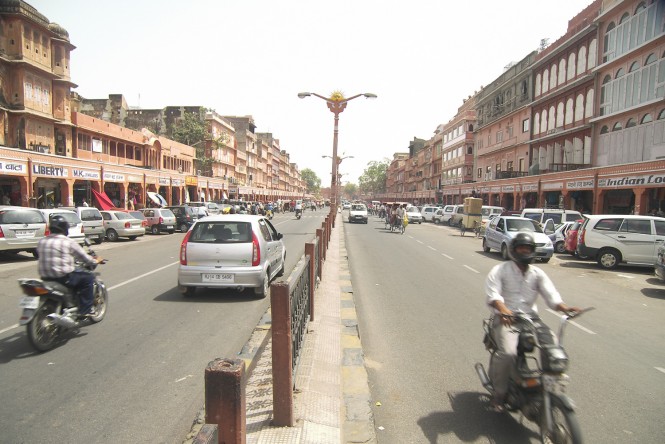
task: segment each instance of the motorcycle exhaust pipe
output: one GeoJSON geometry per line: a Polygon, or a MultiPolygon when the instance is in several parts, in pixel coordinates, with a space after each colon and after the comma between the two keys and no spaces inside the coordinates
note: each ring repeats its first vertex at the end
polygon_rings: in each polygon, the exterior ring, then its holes
{"type": "Polygon", "coordinates": [[[76,327],[77,323],[75,320],[68,316],[60,315],[56,313],[52,313],[46,316],[51,320],[57,325],[66,328],[70,329],[76,327]]]}
{"type": "Polygon", "coordinates": [[[476,363],[474,367],[483,386],[491,393],[495,392],[494,391],[493,385],[485,370],[483,365],[480,363],[476,363]]]}

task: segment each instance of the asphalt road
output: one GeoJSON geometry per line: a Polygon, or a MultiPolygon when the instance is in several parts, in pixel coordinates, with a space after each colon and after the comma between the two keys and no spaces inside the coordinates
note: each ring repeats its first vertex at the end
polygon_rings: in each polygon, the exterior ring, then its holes
{"type": "MultiPolygon", "coordinates": [[[[368,225],[344,224],[346,248],[348,253],[363,346],[370,379],[377,437],[380,444],[431,443],[539,443],[535,427],[517,415],[491,413],[487,410],[488,398],[472,367],[477,361],[487,365],[488,355],[482,343],[482,320],[490,315],[484,297],[484,279],[491,267],[501,262],[499,253],[482,253],[481,242],[472,236],[460,237],[458,230],[429,223],[409,225],[404,235],[387,232],[379,218],[371,217],[368,225]]],[[[665,429],[662,424],[665,383],[665,287],[654,278],[652,269],[622,267],[615,271],[600,270],[594,263],[578,261],[568,255],[556,255],[550,263],[537,265],[547,271],[568,304],[584,307],[593,306],[597,309],[586,314],[567,327],[564,343],[570,358],[570,384],[568,392],[576,403],[578,418],[587,443],[665,443],[665,429]]],[[[557,317],[539,302],[542,319],[552,327],[558,327],[557,317]]]]}
{"type": "MultiPolygon", "coordinates": [[[[25,329],[16,326],[20,313],[18,306],[20,291],[15,279],[37,276],[35,259],[23,254],[10,258],[0,258],[0,412],[0,443],[181,443],[189,431],[197,413],[203,405],[204,371],[207,364],[218,357],[235,357],[268,307],[270,299],[257,300],[251,291],[242,292],[199,290],[194,297],[183,299],[176,287],[176,280],[179,246],[184,234],[177,233],[172,235],[145,236],[135,241],[122,241],[93,247],[99,255],[111,261],[100,270],[109,290],[109,312],[102,323],[84,328],[61,346],[46,353],[35,353],[27,339],[25,329]]],[[[325,211],[307,212],[299,222],[292,214],[277,214],[272,222],[283,235],[287,250],[286,278],[303,253],[305,243],[311,241],[325,217],[325,211]]]]}

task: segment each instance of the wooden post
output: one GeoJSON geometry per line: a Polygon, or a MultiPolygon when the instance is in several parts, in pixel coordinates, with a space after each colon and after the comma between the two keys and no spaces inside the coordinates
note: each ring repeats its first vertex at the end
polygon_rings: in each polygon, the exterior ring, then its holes
{"type": "Polygon", "coordinates": [[[271,291],[272,350],[273,396],[273,425],[280,427],[286,426],[292,427],[294,423],[293,388],[293,359],[290,298],[288,282],[280,281],[271,285],[271,291]]]}
{"type": "Polygon", "coordinates": [[[323,261],[325,257],[325,251],[324,244],[325,246],[324,237],[324,229],[316,229],[316,235],[318,239],[318,243],[317,247],[319,252],[318,257],[318,277],[322,279],[322,271],[323,261]]]}
{"type": "Polygon", "coordinates": [[[232,359],[218,358],[209,363],[205,371],[205,422],[211,424],[218,424],[218,444],[244,444],[246,440],[246,402],[244,374],[246,365],[242,359],[232,359]]]}
{"type": "Polygon", "coordinates": [[[314,316],[314,296],[316,284],[316,258],[315,249],[316,245],[313,243],[305,243],[305,256],[309,255],[309,262],[310,266],[309,273],[309,283],[310,281],[309,289],[310,321],[314,321],[315,317],[314,316]]]}

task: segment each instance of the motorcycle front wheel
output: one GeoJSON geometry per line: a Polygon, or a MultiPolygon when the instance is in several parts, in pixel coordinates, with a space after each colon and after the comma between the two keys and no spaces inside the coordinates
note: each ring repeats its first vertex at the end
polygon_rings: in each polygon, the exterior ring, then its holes
{"type": "Polygon", "coordinates": [[[95,311],[96,315],[89,318],[91,322],[96,323],[100,322],[104,319],[108,306],[108,293],[104,285],[97,282],[95,282],[93,289],[93,307],[95,311]]]}
{"type": "Polygon", "coordinates": [[[59,336],[61,327],[55,324],[52,320],[48,318],[48,315],[56,312],[57,308],[55,301],[48,301],[39,308],[30,322],[26,326],[29,340],[36,350],[43,352],[53,349],[59,336]]]}
{"type": "Polygon", "coordinates": [[[552,430],[545,430],[546,419],[542,417],[541,432],[541,442],[544,444],[579,444],[583,443],[581,430],[574,411],[566,406],[562,400],[554,394],[550,394],[551,400],[551,418],[552,430]]]}

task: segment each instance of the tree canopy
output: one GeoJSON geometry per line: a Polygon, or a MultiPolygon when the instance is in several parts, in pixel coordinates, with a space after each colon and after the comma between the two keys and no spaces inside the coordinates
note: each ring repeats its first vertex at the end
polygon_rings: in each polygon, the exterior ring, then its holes
{"type": "Polygon", "coordinates": [[[321,180],[314,171],[308,168],[306,168],[302,170],[301,169],[300,173],[302,180],[306,183],[307,192],[315,195],[319,193],[321,184],[321,180]]]}
{"type": "Polygon", "coordinates": [[[382,161],[372,161],[368,163],[367,167],[359,179],[359,188],[361,193],[366,194],[376,194],[385,192],[386,188],[386,182],[387,170],[390,163],[389,159],[385,159],[382,161]]]}

